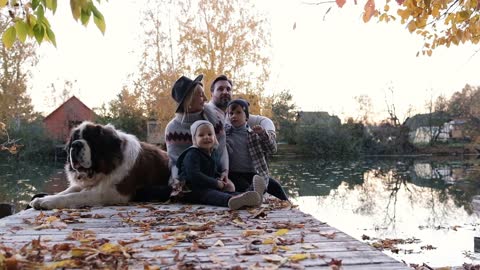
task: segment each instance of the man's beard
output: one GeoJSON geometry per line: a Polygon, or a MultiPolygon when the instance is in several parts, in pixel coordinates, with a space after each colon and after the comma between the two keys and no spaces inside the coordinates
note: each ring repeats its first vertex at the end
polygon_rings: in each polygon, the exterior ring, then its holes
{"type": "Polygon", "coordinates": [[[230,102],[231,98],[232,97],[223,97],[219,99],[218,99],[213,103],[219,108],[223,110],[226,110],[229,102],[230,102]]]}

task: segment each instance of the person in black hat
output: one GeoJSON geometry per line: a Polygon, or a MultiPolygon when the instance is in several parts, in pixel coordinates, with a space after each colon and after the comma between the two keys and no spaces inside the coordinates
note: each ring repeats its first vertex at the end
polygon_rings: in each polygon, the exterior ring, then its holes
{"type": "MultiPolygon", "coordinates": [[[[190,128],[193,123],[198,120],[206,120],[210,122],[215,126],[213,113],[204,110],[204,106],[206,99],[202,83],[203,75],[199,75],[193,80],[185,76],[181,76],[174,84],[172,88],[172,97],[177,104],[175,117],[167,124],[165,131],[165,141],[171,169],[171,179],[170,183],[174,188],[172,195],[174,196],[181,192],[183,183],[178,177],[178,169],[176,165],[177,160],[181,153],[192,145],[192,138],[190,128]]],[[[219,147],[219,153],[225,153],[225,155],[220,155],[221,158],[220,163],[223,169],[228,167],[228,156],[226,156],[225,145],[219,147]]],[[[229,181],[226,174],[222,181],[229,181]]],[[[218,138],[222,138],[222,134],[216,134],[218,138]]],[[[225,136],[223,132],[223,141],[225,136]]]]}

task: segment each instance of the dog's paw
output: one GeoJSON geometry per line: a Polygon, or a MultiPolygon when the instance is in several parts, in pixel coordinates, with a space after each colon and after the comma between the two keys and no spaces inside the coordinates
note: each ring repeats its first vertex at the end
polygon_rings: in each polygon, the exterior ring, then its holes
{"type": "Polygon", "coordinates": [[[55,199],[50,196],[45,196],[47,197],[35,198],[35,199],[31,201],[29,205],[33,208],[37,210],[47,210],[63,208],[63,205],[60,205],[55,199]]]}

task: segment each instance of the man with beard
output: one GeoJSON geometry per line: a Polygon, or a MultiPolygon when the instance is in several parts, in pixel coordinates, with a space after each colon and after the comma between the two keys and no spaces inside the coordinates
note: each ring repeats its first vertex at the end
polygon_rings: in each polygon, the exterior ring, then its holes
{"type": "MultiPolygon", "coordinates": [[[[219,148],[222,149],[226,145],[225,125],[228,121],[226,115],[227,107],[232,98],[233,82],[226,75],[220,75],[215,78],[210,87],[211,93],[211,100],[204,105],[206,110],[214,111],[216,116],[215,132],[219,138],[225,138],[223,139],[219,139],[219,148]]],[[[258,125],[262,127],[268,134],[274,138],[276,137],[274,124],[272,120],[263,116],[250,114],[248,118],[247,125],[253,127],[258,125]]],[[[280,184],[274,179],[270,177],[267,189],[268,193],[282,200],[288,200],[287,196],[280,184]]],[[[221,176],[225,178],[224,174],[228,175],[228,171],[224,171],[221,176]]]]}

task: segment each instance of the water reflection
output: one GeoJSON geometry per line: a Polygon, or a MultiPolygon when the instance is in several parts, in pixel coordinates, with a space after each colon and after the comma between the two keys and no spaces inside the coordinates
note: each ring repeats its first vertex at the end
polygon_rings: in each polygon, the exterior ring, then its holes
{"type": "Polygon", "coordinates": [[[46,164],[35,164],[24,162],[8,162],[0,164],[0,202],[7,202],[13,204],[18,212],[22,209],[24,209],[33,195],[40,192],[54,193],[65,189],[68,185],[67,181],[63,173],[62,166],[61,164],[48,163],[46,164]]]}
{"type": "Polygon", "coordinates": [[[480,164],[478,160],[448,160],[397,159],[393,160],[370,160],[351,162],[329,162],[313,160],[276,160],[271,165],[274,176],[280,179],[303,211],[310,213],[360,240],[364,234],[376,238],[420,238],[420,244],[401,245],[399,254],[386,253],[398,259],[411,263],[427,263],[432,266],[460,265],[464,262],[480,262],[473,253],[473,238],[479,228],[478,218],[480,214],[474,200],[474,196],[480,194],[480,164]],[[429,244],[436,248],[432,250],[421,250],[429,244]]]}

